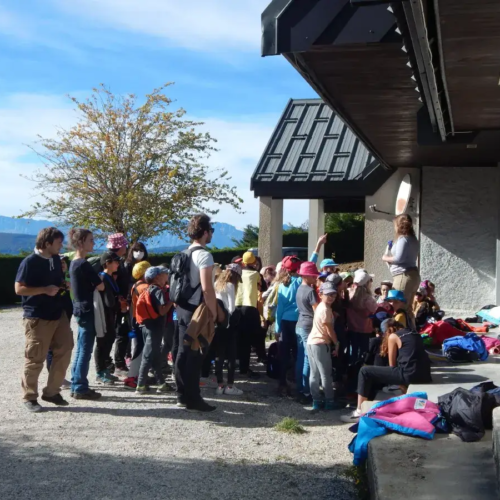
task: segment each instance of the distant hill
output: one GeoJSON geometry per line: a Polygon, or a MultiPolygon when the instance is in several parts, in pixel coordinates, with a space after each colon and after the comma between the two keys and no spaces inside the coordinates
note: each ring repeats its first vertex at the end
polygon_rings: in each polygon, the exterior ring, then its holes
{"type": "MultiPolygon", "coordinates": [[[[46,220],[16,219],[10,217],[0,216],[0,253],[11,254],[16,254],[20,252],[33,249],[37,233],[43,228],[56,225],[65,233],[70,229],[46,220]]],[[[156,253],[161,253],[177,251],[186,248],[188,243],[175,235],[166,232],[146,242],[149,251],[156,253]]],[[[232,225],[221,222],[215,222],[215,231],[211,246],[219,248],[234,247],[233,238],[238,240],[242,238],[243,232],[232,225]]]]}
{"type": "Polygon", "coordinates": [[[10,254],[15,255],[24,252],[33,250],[35,245],[36,237],[35,235],[16,234],[10,233],[0,233],[0,254],[10,254]]]}

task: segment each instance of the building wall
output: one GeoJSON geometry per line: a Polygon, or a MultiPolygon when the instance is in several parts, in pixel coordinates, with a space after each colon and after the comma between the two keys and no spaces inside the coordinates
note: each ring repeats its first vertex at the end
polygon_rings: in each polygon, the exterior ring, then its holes
{"type": "Polygon", "coordinates": [[[375,283],[392,278],[387,265],[381,258],[386,248],[388,241],[393,239],[394,235],[393,222],[397,193],[402,180],[406,174],[410,173],[412,182],[412,197],[414,201],[411,208],[406,212],[412,216],[418,234],[419,219],[418,212],[420,192],[420,169],[398,169],[373,196],[366,197],[365,239],[365,268],[371,273],[375,274],[375,283]],[[388,215],[370,212],[369,206],[377,204],[377,209],[392,214],[388,215]]]}
{"type": "Polygon", "coordinates": [[[423,279],[431,279],[437,285],[437,298],[442,308],[449,314],[467,314],[475,312],[485,305],[495,303],[496,271],[496,247],[498,216],[498,196],[497,169],[473,167],[469,168],[446,168],[424,167],[422,171],[421,236],[421,257],[420,261],[421,275],[423,279]]]}

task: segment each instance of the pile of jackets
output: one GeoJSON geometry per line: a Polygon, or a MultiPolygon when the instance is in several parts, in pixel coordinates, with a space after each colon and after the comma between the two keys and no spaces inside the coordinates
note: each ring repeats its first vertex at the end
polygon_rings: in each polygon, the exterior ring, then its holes
{"type": "Polygon", "coordinates": [[[485,382],[475,387],[470,391],[463,388],[457,388],[452,392],[439,397],[438,402],[440,408],[443,416],[450,427],[453,433],[460,437],[463,442],[472,442],[481,440],[485,433],[485,429],[492,429],[492,419],[493,409],[500,406],[500,389],[491,382],[485,382]]]}
{"type": "Polygon", "coordinates": [[[484,340],[475,333],[468,333],[464,336],[460,336],[454,337],[444,340],[442,350],[443,348],[443,354],[452,362],[467,362],[479,360],[484,362],[489,356],[484,340]]]}

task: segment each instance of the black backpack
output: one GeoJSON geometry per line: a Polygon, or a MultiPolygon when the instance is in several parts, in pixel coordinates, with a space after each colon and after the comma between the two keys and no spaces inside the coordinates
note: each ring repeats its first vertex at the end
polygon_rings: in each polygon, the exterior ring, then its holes
{"type": "Polygon", "coordinates": [[[267,362],[267,376],[274,379],[278,379],[280,376],[280,363],[278,355],[278,342],[273,342],[269,347],[268,351],[267,362]]]}
{"type": "Polygon", "coordinates": [[[172,259],[170,267],[170,289],[169,287],[170,300],[182,308],[187,308],[190,300],[201,285],[201,281],[195,288],[191,287],[190,276],[190,271],[192,259],[192,254],[197,251],[205,249],[201,246],[197,246],[178,253],[172,259]]]}

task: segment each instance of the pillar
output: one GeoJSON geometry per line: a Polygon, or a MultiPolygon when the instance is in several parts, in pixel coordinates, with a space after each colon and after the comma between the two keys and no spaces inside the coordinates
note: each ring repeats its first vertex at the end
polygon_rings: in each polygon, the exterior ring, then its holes
{"type": "Polygon", "coordinates": [[[259,255],[264,266],[271,265],[275,265],[282,260],[283,228],[283,200],[278,199],[274,199],[270,197],[260,197],[259,201],[260,205],[259,210],[259,255]]]}
{"type": "MultiPolygon", "coordinates": [[[[318,240],[320,236],[324,235],[325,231],[325,225],[324,200],[309,200],[309,217],[308,240],[308,251],[309,257],[314,251],[318,240]]],[[[324,247],[322,247],[319,254],[318,263],[324,258],[324,247]]]]}
{"type": "Polygon", "coordinates": [[[496,223],[497,227],[496,244],[496,305],[500,305],[500,190],[500,162],[497,169],[497,219],[496,223]]]}

